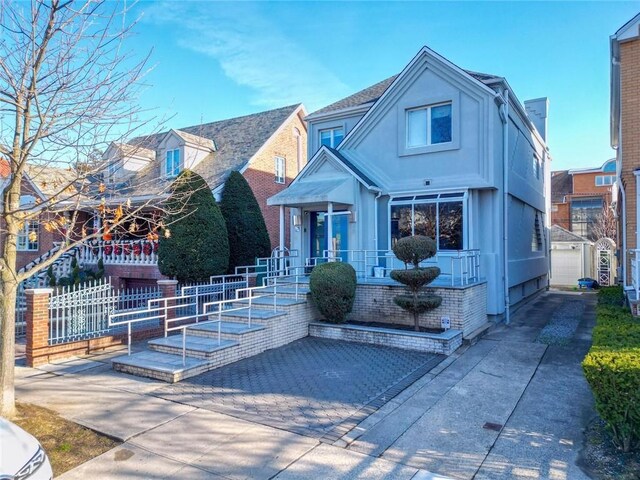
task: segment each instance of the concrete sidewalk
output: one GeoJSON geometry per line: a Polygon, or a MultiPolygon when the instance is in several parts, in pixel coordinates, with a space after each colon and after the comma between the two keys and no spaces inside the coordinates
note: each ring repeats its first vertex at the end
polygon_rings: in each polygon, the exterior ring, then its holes
{"type": "Polygon", "coordinates": [[[303,478],[444,479],[549,478],[579,480],[588,478],[576,465],[584,425],[592,414],[592,400],[579,364],[590,344],[590,330],[594,321],[594,296],[548,293],[516,312],[510,326],[499,326],[473,346],[462,348],[331,445],[306,436],[150,395],[165,383],[116,373],[110,369],[109,358],[122,352],[111,352],[37,369],[17,368],[17,400],[46,406],[77,422],[123,440],[124,444],[59,477],[64,479],[97,478],[292,479],[303,478]],[[537,335],[561,304],[579,299],[589,304],[571,344],[563,347],[536,343],[537,335]]]}

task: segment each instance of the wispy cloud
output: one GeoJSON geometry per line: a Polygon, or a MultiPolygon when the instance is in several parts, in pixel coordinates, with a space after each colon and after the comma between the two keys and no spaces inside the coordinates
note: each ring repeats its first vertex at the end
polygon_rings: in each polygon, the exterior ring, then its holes
{"type": "Polygon", "coordinates": [[[254,91],[253,103],[258,106],[271,108],[303,101],[311,111],[323,106],[348,93],[348,88],[330,71],[313,57],[313,53],[306,51],[297,44],[294,38],[290,38],[281,31],[278,24],[262,15],[255,6],[245,3],[214,3],[210,2],[186,3],[173,1],[156,4],[146,12],[146,17],[156,23],[164,25],[176,25],[179,46],[204,54],[218,61],[226,76],[241,85],[248,87],[254,91]]]}

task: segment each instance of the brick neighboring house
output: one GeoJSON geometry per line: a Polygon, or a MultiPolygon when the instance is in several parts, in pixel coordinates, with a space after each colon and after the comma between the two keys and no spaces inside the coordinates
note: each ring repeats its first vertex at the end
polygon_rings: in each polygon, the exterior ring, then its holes
{"type": "Polygon", "coordinates": [[[593,227],[598,218],[603,212],[603,208],[609,208],[615,200],[616,166],[615,158],[605,162],[601,167],[555,171],[551,175],[551,193],[552,197],[551,216],[551,225],[558,225],[565,229],[578,235],[593,240],[598,240],[593,232],[593,227]]]}
{"type": "MultiPolygon", "coordinates": [[[[143,204],[163,189],[159,184],[169,185],[181,170],[188,168],[203,176],[216,199],[220,199],[226,178],[234,170],[240,171],[247,180],[255,195],[264,215],[273,248],[279,246],[279,208],[267,206],[266,199],[287,187],[306,163],[307,128],[304,119],[306,112],[302,103],[259,113],[177,129],[133,139],[124,144],[112,143],[102,156],[109,166],[105,175],[107,206],[122,205],[123,198],[129,199],[133,205],[143,204]]],[[[106,275],[111,277],[115,287],[125,287],[150,285],[163,278],[158,269],[155,251],[141,253],[141,248],[133,246],[142,242],[140,232],[134,238],[124,229],[120,232],[111,232],[113,239],[92,246],[80,247],[77,253],[81,263],[93,265],[103,257],[106,275]]],[[[19,253],[19,268],[48,254],[57,239],[56,235],[34,225],[38,240],[32,243],[31,250],[19,253]]],[[[54,182],[43,180],[52,175],[64,175],[64,170],[50,169],[38,171],[38,178],[25,177],[24,193],[44,198],[55,193],[54,182]],[[43,189],[42,185],[49,186],[51,190],[43,189]]],[[[83,223],[100,229],[100,216],[90,207],[83,213],[83,223]]],[[[284,246],[289,246],[289,233],[287,232],[284,246]]],[[[158,213],[151,210],[147,213],[151,216],[158,213]]],[[[284,213],[287,219],[289,215],[288,208],[284,213]]],[[[0,174],[4,174],[6,169],[0,169],[0,174]]],[[[159,203],[166,197],[158,197],[159,203]]]]}
{"type": "Polygon", "coordinates": [[[640,287],[640,279],[636,273],[639,267],[636,251],[639,247],[638,214],[638,200],[640,176],[640,111],[639,107],[640,97],[640,14],[638,14],[619,29],[610,39],[611,69],[611,111],[610,115],[611,125],[611,145],[616,151],[617,174],[619,182],[619,213],[620,217],[621,261],[623,284],[625,289],[632,292],[630,298],[637,300],[640,287]]]}

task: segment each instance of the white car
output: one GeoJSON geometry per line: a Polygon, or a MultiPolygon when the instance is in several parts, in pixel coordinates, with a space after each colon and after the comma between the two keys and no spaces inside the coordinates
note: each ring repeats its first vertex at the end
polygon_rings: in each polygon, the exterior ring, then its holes
{"type": "Polygon", "coordinates": [[[1,417],[0,418],[0,480],[51,480],[54,475],[47,455],[37,439],[16,425],[1,417]]]}

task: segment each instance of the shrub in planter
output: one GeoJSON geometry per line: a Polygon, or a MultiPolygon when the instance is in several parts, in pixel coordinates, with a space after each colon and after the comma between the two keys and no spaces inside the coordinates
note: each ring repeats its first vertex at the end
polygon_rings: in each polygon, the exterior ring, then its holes
{"type": "Polygon", "coordinates": [[[597,324],[593,331],[593,344],[582,365],[587,380],[594,394],[597,411],[612,432],[613,442],[621,449],[626,452],[640,446],[640,322],[632,316],[627,309],[613,306],[599,306],[597,310],[597,324]]]}
{"type": "Polygon", "coordinates": [[[331,262],[315,266],[311,273],[310,278],[310,288],[312,301],[326,320],[332,323],[343,323],[353,307],[355,297],[356,285],[356,273],[353,267],[349,264],[338,262],[331,262]]]}
{"type": "Polygon", "coordinates": [[[390,274],[391,278],[406,286],[409,293],[394,297],[394,303],[403,309],[413,314],[415,331],[419,331],[419,315],[440,306],[442,300],[441,296],[421,292],[422,288],[432,282],[440,273],[440,269],[436,267],[419,267],[422,261],[434,256],[436,252],[436,244],[434,240],[425,236],[416,235],[400,239],[393,247],[394,255],[405,264],[405,270],[393,270],[390,274]],[[413,268],[409,269],[410,264],[413,268]]]}

